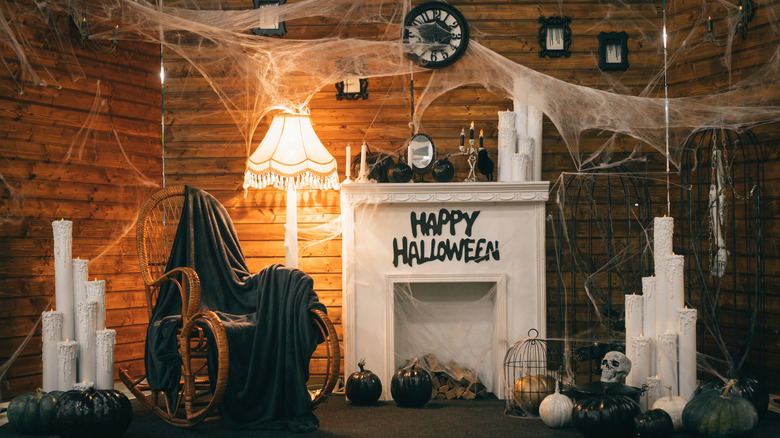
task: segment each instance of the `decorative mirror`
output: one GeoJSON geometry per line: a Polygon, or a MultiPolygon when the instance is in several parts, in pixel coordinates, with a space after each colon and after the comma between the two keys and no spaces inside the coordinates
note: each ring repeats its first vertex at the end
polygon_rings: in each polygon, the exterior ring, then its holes
{"type": "Polygon", "coordinates": [[[598,35],[599,43],[599,68],[603,71],[623,71],[627,70],[629,66],[627,58],[628,54],[627,41],[628,35],[624,32],[602,32],[598,35]]]}
{"type": "Polygon", "coordinates": [[[345,99],[349,101],[361,99],[367,99],[368,95],[367,91],[368,83],[368,79],[354,78],[349,78],[341,82],[334,84],[338,92],[336,96],[337,100],[341,100],[345,99]]]}
{"type": "Polygon", "coordinates": [[[254,9],[264,8],[269,13],[265,14],[258,27],[252,29],[252,33],[256,35],[267,35],[282,36],[286,31],[285,23],[278,20],[278,12],[279,6],[285,4],[286,0],[253,0],[254,9]]]}
{"type": "Polygon", "coordinates": [[[541,26],[539,30],[539,43],[541,47],[539,54],[540,57],[548,56],[553,58],[562,57],[568,57],[572,54],[569,50],[571,43],[571,30],[569,26],[571,19],[570,17],[559,17],[555,16],[547,18],[543,16],[538,19],[541,26]]]}
{"type": "Polygon", "coordinates": [[[412,155],[411,159],[412,169],[415,173],[422,174],[427,173],[432,166],[436,156],[436,150],[433,142],[431,138],[425,134],[419,133],[413,136],[410,140],[409,149],[412,155]]]}

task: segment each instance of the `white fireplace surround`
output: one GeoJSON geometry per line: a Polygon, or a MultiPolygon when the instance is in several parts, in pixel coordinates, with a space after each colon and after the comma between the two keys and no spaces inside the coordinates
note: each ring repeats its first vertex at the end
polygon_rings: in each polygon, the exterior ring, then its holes
{"type": "MultiPolygon", "coordinates": [[[[545,211],[549,182],[527,182],[367,184],[347,183],[342,184],[343,311],[345,375],[356,372],[359,359],[366,358],[366,367],[378,375],[383,385],[383,400],[390,400],[390,380],[398,365],[394,356],[395,285],[401,283],[490,283],[496,286],[493,316],[495,325],[490,347],[488,389],[500,398],[504,397],[503,360],[508,347],[526,336],[530,328],[538,329],[541,337],[545,336],[545,211]],[[461,257],[439,257],[443,242],[461,244],[461,257]],[[427,228],[424,221],[414,222],[424,214],[437,216],[445,224],[440,228],[427,228]],[[419,243],[419,254],[410,249],[419,243]]],[[[448,294],[446,286],[440,293],[448,294]]],[[[439,358],[445,361],[459,358],[439,358]]]]}

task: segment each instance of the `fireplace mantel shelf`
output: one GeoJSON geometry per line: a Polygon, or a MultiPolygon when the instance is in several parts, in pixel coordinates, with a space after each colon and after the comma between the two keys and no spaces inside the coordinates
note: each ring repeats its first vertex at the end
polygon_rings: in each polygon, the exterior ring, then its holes
{"type": "Polygon", "coordinates": [[[507,202],[530,201],[548,201],[548,194],[549,182],[543,181],[528,182],[448,183],[365,183],[344,182],[341,187],[343,199],[348,203],[421,203],[444,202],[507,202]]]}

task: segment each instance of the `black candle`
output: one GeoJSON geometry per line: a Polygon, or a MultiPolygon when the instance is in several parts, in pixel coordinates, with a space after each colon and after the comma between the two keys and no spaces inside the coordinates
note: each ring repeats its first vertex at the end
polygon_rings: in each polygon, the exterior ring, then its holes
{"type": "Polygon", "coordinates": [[[483,148],[483,131],[481,128],[479,136],[479,144],[480,148],[483,148]]]}
{"type": "Polygon", "coordinates": [[[464,128],[462,128],[460,135],[460,146],[464,146],[465,134],[464,128]]]}
{"type": "Polygon", "coordinates": [[[470,140],[473,140],[474,138],[474,123],[472,120],[470,127],[470,140]]]}
{"type": "Polygon", "coordinates": [[[707,31],[709,32],[713,32],[713,26],[711,17],[708,17],[707,27],[707,31]]]}

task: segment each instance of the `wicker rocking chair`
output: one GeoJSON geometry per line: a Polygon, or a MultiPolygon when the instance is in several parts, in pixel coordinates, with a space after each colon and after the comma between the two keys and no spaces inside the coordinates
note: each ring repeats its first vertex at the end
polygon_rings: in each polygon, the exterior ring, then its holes
{"type": "MultiPolygon", "coordinates": [[[[217,408],[224,394],[228,376],[228,344],[224,327],[217,315],[211,311],[199,311],[201,289],[198,274],[191,268],[183,267],[164,272],[173,243],[181,214],[185,193],[185,186],[172,186],[159,191],[152,195],[140,211],[137,224],[137,247],[142,275],[146,290],[147,308],[150,319],[161,285],[169,281],[174,281],[182,300],[182,326],[178,335],[178,347],[182,360],[181,383],[177,406],[171,406],[164,393],[149,386],[145,375],[133,376],[125,369],[119,369],[119,378],[140,402],[170,424],[183,427],[191,427],[205,420],[218,418],[217,408]],[[203,329],[204,324],[211,331],[219,359],[216,382],[210,382],[206,357],[210,347],[203,329]]],[[[323,401],[335,387],[339,374],[340,350],[335,329],[327,314],[312,308],[311,317],[323,335],[327,356],[325,380],[320,389],[312,392],[312,406],[323,401]]]]}

